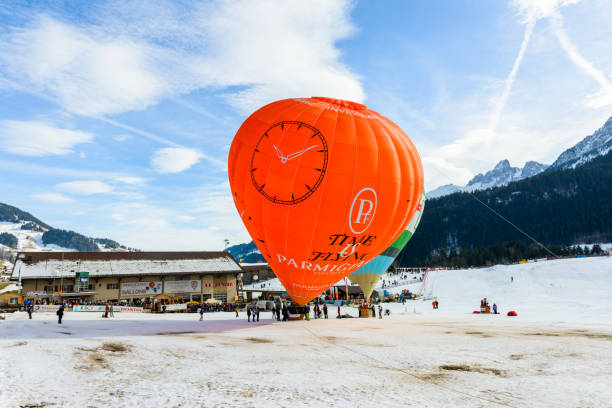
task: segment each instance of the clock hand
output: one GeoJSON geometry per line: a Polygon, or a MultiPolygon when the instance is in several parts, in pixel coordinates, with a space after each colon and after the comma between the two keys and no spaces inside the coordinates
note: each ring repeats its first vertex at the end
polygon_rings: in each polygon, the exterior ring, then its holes
{"type": "Polygon", "coordinates": [[[281,152],[279,148],[278,148],[273,144],[274,149],[275,149],[278,156],[281,160],[282,163],[285,163],[288,159],[288,158],[284,156],[282,152],[281,152]]]}
{"type": "Polygon", "coordinates": [[[315,145],[305,149],[291,154],[286,157],[287,160],[290,160],[297,157],[314,148],[318,146],[319,145],[315,145]]]}

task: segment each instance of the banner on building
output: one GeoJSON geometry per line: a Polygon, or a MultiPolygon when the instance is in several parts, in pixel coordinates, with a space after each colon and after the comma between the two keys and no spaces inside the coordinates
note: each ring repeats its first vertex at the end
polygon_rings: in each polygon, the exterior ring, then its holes
{"type": "Polygon", "coordinates": [[[116,311],[125,312],[143,312],[143,308],[142,307],[122,306],[115,306],[114,310],[116,311]]]}
{"type": "Polygon", "coordinates": [[[76,312],[104,312],[105,310],[105,305],[74,305],[73,307],[73,311],[76,312]]]}
{"type": "Polygon", "coordinates": [[[165,305],[166,307],[166,311],[171,311],[186,310],[187,308],[187,304],[168,304],[170,305],[165,305]]]}
{"type": "MultiPolygon", "coordinates": [[[[106,305],[75,305],[72,310],[75,312],[105,312],[106,305]]],[[[113,306],[113,312],[143,312],[143,307],[119,306],[113,306]]]]}
{"type": "Polygon", "coordinates": [[[33,310],[36,312],[56,312],[59,308],[61,306],[57,305],[33,305],[33,310]]]}
{"type": "Polygon", "coordinates": [[[177,281],[164,281],[164,293],[192,293],[197,292],[198,294],[201,290],[201,280],[181,280],[177,281]]]}
{"type": "Polygon", "coordinates": [[[142,295],[148,296],[153,295],[161,293],[161,289],[162,285],[161,281],[143,281],[139,282],[121,282],[121,296],[142,295]]]}
{"type": "Polygon", "coordinates": [[[46,296],[47,294],[47,292],[45,291],[27,291],[26,295],[27,297],[42,296],[46,296]]]}

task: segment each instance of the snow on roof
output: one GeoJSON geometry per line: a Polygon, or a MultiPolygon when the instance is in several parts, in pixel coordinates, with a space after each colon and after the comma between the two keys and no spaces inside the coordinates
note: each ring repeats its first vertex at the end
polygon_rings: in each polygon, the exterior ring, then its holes
{"type": "Polygon", "coordinates": [[[68,252],[63,253],[53,252],[28,252],[19,254],[15,263],[12,273],[12,279],[23,278],[74,278],[76,272],[89,272],[89,276],[97,277],[104,276],[122,276],[184,274],[203,273],[238,273],[242,271],[238,263],[228,254],[224,252],[68,252]]]}
{"type": "Polygon", "coordinates": [[[10,284],[4,287],[5,288],[0,289],[0,294],[8,292],[18,291],[22,288],[16,284],[10,284]]]}

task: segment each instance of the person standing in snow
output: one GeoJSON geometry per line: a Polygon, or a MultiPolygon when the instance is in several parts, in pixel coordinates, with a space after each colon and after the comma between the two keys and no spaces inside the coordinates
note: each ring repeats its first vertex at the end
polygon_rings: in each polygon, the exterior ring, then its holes
{"type": "Polygon", "coordinates": [[[328,319],[328,309],[326,304],[324,304],[323,307],[324,318],[327,319],[328,319]]]}
{"type": "Polygon", "coordinates": [[[494,314],[497,314],[497,306],[494,302],[493,306],[493,310],[494,314]]]}
{"type": "Polygon", "coordinates": [[[64,308],[63,305],[60,305],[60,306],[56,313],[58,317],[58,324],[62,324],[62,320],[64,312],[64,308]]]}
{"type": "Polygon", "coordinates": [[[237,304],[235,307],[235,310],[236,316],[234,317],[238,318],[239,316],[239,308],[237,304]]]}
{"type": "Polygon", "coordinates": [[[200,307],[199,313],[200,315],[200,319],[198,320],[203,321],[204,308],[202,307],[200,307]]]}
{"type": "Polygon", "coordinates": [[[308,322],[310,319],[309,314],[310,316],[310,306],[308,303],[304,308],[305,317],[308,322]]]}
{"type": "Polygon", "coordinates": [[[258,305],[255,310],[256,312],[257,323],[258,321],[259,323],[259,319],[260,309],[258,305]]]}
{"type": "Polygon", "coordinates": [[[337,317],[340,318],[341,318],[341,308],[342,307],[338,306],[337,313],[338,313],[337,317]]]}
{"type": "Polygon", "coordinates": [[[248,322],[250,322],[251,312],[251,311],[250,307],[247,307],[247,316],[248,322]]]}
{"type": "Polygon", "coordinates": [[[379,305],[378,306],[379,319],[382,319],[382,307],[383,306],[379,305]]]}
{"type": "Polygon", "coordinates": [[[29,316],[29,318],[31,321],[32,317],[33,308],[31,304],[32,303],[28,304],[27,308],[27,312],[29,316]]]}
{"type": "Polygon", "coordinates": [[[110,317],[114,318],[114,306],[112,303],[110,306],[110,317]]]}

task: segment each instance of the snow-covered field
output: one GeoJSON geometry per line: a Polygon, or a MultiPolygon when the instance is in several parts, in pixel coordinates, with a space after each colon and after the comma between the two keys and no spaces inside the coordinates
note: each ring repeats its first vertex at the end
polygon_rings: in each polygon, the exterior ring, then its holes
{"type": "MultiPolygon", "coordinates": [[[[489,407],[612,407],[612,258],[602,257],[459,271],[436,271],[427,278],[426,294],[440,299],[440,310],[432,310],[430,300],[384,305],[392,315],[383,319],[334,319],[337,309],[331,309],[329,320],[273,322],[268,311],[261,314],[260,323],[248,323],[243,311],[238,319],[231,313],[206,314],[202,323],[195,314],[162,315],[117,313],[115,319],[101,319],[98,313],[66,313],[64,325],[58,325],[52,313],[37,313],[31,322],[24,313],[8,315],[0,324],[0,406],[118,407],[281,406],[291,407],[350,406],[489,407]],[[502,315],[472,315],[484,296],[501,307],[502,315]],[[518,311],[518,318],[504,316],[509,309],[518,311]]],[[[356,309],[345,308],[342,312],[357,315],[356,309]]]]}

